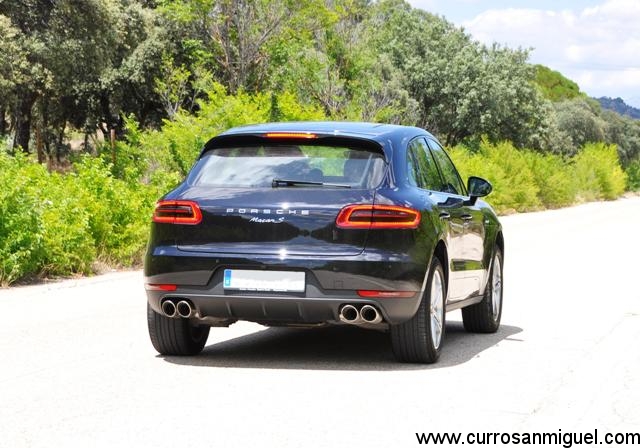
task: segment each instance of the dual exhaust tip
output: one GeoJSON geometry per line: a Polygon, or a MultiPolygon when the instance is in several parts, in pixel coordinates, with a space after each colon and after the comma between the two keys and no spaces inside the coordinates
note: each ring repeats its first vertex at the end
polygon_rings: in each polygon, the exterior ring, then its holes
{"type": "Polygon", "coordinates": [[[348,304],[341,307],[339,317],[341,322],[352,324],[376,324],[381,323],[383,319],[382,316],[374,306],[370,305],[364,305],[359,309],[353,305],[348,304]]]}
{"type": "Polygon", "coordinates": [[[191,318],[194,314],[194,310],[190,302],[185,300],[175,301],[170,300],[166,300],[161,303],[161,308],[165,316],[172,318],[174,317],[191,318]]]}

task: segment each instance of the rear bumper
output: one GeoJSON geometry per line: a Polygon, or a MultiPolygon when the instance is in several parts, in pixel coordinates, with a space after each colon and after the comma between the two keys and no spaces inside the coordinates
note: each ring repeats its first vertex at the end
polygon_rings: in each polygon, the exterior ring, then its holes
{"type": "Polygon", "coordinates": [[[204,322],[245,320],[273,324],[292,324],[339,323],[340,307],[345,304],[373,305],[380,311],[386,323],[396,324],[409,319],[414,315],[420,302],[421,290],[426,272],[426,263],[415,262],[404,255],[392,254],[364,253],[357,256],[335,258],[304,256],[282,258],[277,256],[243,256],[224,254],[205,254],[184,252],[165,247],[147,255],[145,262],[145,283],[150,284],[176,284],[176,291],[147,290],[148,303],[157,312],[161,313],[161,302],[166,299],[188,299],[196,310],[196,318],[204,322]],[[304,293],[231,292],[223,289],[223,271],[228,268],[239,269],[291,270],[304,271],[306,275],[306,289],[304,293]],[[399,298],[364,298],[359,296],[356,290],[407,291],[416,291],[415,296],[399,298]]]}

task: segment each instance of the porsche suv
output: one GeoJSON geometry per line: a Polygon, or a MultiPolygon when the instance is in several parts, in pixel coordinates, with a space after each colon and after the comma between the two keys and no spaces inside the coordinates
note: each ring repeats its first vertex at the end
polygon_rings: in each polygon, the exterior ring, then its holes
{"type": "Polygon", "coordinates": [[[501,226],[491,207],[479,198],[492,192],[488,181],[472,176],[465,186],[446,152],[431,134],[420,128],[381,124],[332,122],[270,123],[234,128],[209,140],[184,182],[157,202],[144,268],[148,308],[148,327],[152,344],[159,353],[167,355],[194,355],[203,350],[211,327],[225,327],[241,319],[271,326],[350,325],[389,332],[395,357],[402,362],[432,363],[438,359],[443,342],[446,311],[462,308],[464,328],[473,332],[495,332],[499,327],[502,309],[503,239],[501,226]]]}

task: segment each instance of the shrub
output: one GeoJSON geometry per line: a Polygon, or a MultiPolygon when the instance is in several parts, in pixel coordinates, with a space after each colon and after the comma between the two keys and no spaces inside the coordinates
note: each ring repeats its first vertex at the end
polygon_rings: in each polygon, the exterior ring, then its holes
{"type": "Polygon", "coordinates": [[[520,211],[534,210],[540,208],[541,202],[538,196],[539,188],[534,178],[534,174],[530,165],[530,159],[525,152],[517,150],[510,142],[503,142],[496,145],[483,141],[478,152],[472,153],[462,147],[458,147],[450,152],[464,179],[471,175],[483,177],[489,180],[493,186],[493,191],[490,202],[499,212],[520,211]]]}
{"type": "Polygon", "coordinates": [[[156,189],[152,186],[141,184],[130,184],[112,176],[109,165],[102,160],[86,156],[75,166],[76,174],[70,177],[76,182],[80,202],[88,214],[88,223],[90,234],[93,239],[98,258],[106,262],[130,265],[139,261],[146,243],[149,218],[157,195],[156,189]]]}
{"type": "Polygon", "coordinates": [[[42,219],[42,204],[31,181],[44,175],[46,171],[42,166],[32,163],[20,154],[13,158],[2,151],[0,155],[0,285],[6,285],[37,270],[43,254],[44,229],[42,219]]]}
{"type": "Polygon", "coordinates": [[[551,154],[541,154],[533,152],[528,152],[527,155],[530,166],[534,176],[534,180],[538,188],[538,197],[545,208],[556,208],[566,206],[571,204],[575,201],[577,189],[577,185],[572,167],[560,156],[551,154]]]}
{"type": "Polygon", "coordinates": [[[21,154],[12,157],[0,151],[0,284],[7,285],[20,278],[32,275],[67,275],[75,273],[91,274],[93,261],[100,260],[111,264],[130,265],[139,263],[146,244],[149,218],[155,201],[159,194],[158,187],[114,178],[111,172],[111,166],[102,159],[85,156],[76,163],[73,171],[65,175],[50,173],[43,166],[28,159],[21,154]]]}
{"type": "MultiPolygon", "coordinates": [[[[475,153],[462,145],[454,148],[449,152],[463,176],[476,175],[487,178],[495,187],[489,201],[500,212],[536,210],[542,206],[546,208],[555,208],[586,200],[614,199],[620,196],[624,191],[627,178],[621,167],[615,146],[602,144],[587,144],[572,159],[566,160],[560,156],[515,149],[511,143],[505,142],[495,145],[482,141],[475,153]]],[[[640,172],[640,161],[637,168],[629,167],[629,186],[634,185],[634,173],[640,172]]]]}
{"type": "Polygon", "coordinates": [[[573,161],[577,183],[577,193],[580,200],[614,199],[618,197],[625,191],[626,181],[626,176],[620,165],[618,154],[615,145],[608,145],[601,143],[588,143],[580,152],[574,156],[573,161]]]}
{"type": "Polygon", "coordinates": [[[37,179],[32,179],[37,186],[41,205],[41,216],[43,230],[43,252],[37,272],[42,275],[68,275],[74,273],[90,274],[92,270],[91,266],[96,258],[95,242],[91,235],[89,226],[90,216],[85,204],[79,200],[83,194],[76,184],[72,175],[61,175],[57,173],[47,174],[37,179]]]}
{"type": "Polygon", "coordinates": [[[640,159],[637,159],[630,162],[627,167],[625,171],[627,176],[627,186],[630,191],[640,191],[640,159]]]}

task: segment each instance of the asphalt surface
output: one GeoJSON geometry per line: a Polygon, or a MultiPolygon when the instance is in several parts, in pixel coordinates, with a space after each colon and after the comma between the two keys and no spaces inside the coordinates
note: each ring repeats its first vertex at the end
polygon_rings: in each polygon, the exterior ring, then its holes
{"type": "Polygon", "coordinates": [[[466,334],[462,328],[459,311],[448,314],[447,333],[440,362],[430,366],[400,365],[393,360],[387,334],[347,328],[318,329],[269,329],[243,322],[226,329],[212,329],[205,351],[196,358],[158,357],[148,340],[141,272],[127,272],[0,291],[0,447],[169,447],[197,445],[207,447],[417,446],[415,432],[482,431],[640,431],[640,197],[606,203],[594,203],[561,210],[503,217],[506,247],[504,312],[501,330],[493,335],[466,334]]]}

